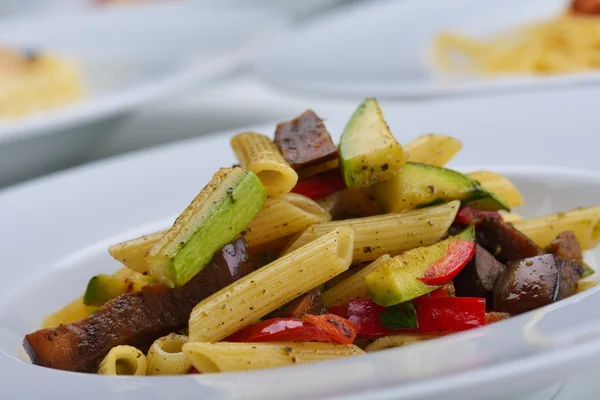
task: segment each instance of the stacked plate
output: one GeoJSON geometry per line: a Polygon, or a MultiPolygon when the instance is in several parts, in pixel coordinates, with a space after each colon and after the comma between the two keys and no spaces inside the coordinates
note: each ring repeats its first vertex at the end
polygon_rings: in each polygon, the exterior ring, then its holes
{"type": "Polygon", "coordinates": [[[82,70],[88,97],[78,103],[25,117],[0,121],[0,186],[77,162],[88,152],[130,112],[143,105],[166,99],[226,75],[243,66],[256,48],[285,27],[285,21],[270,12],[253,9],[212,9],[189,3],[148,5],[141,7],[121,7],[99,11],[84,11],[5,18],[0,26],[0,44],[18,49],[38,49],[70,59],[79,64],[82,70]]]}

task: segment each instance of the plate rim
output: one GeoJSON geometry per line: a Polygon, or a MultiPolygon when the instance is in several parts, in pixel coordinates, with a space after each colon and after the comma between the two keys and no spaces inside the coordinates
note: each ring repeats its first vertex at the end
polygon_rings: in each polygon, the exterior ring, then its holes
{"type": "MultiPolygon", "coordinates": [[[[328,12],[310,23],[290,30],[264,48],[260,54],[252,58],[251,65],[259,79],[273,85],[300,93],[332,97],[343,96],[372,96],[391,99],[427,99],[482,95],[492,95],[496,93],[553,89],[569,86],[576,86],[600,81],[600,70],[545,76],[509,75],[488,79],[475,77],[467,81],[461,81],[460,77],[448,76],[440,72],[439,77],[445,80],[416,83],[368,83],[328,82],[323,90],[324,79],[309,80],[286,76],[280,73],[272,74],[273,68],[267,60],[274,57],[282,46],[288,46],[309,32],[334,21],[344,21],[356,14],[389,8],[406,12],[424,12],[434,9],[439,5],[448,3],[443,0],[421,0],[417,2],[400,2],[384,1],[353,4],[337,14],[328,12]]],[[[480,4],[473,0],[463,0],[461,5],[480,4]]],[[[431,66],[423,61],[423,69],[431,72],[431,66]]],[[[422,49],[422,53],[428,49],[422,49]]]]}

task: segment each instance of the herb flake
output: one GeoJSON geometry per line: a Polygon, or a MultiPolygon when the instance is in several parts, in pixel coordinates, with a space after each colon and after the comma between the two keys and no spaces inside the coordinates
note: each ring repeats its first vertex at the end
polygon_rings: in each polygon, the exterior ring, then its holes
{"type": "Polygon", "coordinates": [[[387,307],[385,312],[380,315],[380,320],[383,326],[393,330],[416,328],[418,327],[418,323],[415,309],[411,301],[403,303],[391,307],[387,307]]]}

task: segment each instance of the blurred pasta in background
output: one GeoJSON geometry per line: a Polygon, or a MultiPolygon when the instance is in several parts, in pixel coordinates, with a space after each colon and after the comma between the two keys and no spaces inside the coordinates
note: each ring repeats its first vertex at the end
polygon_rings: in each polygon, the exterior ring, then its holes
{"type": "Polygon", "coordinates": [[[574,2],[568,12],[545,21],[541,21],[494,35],[490,38],[475,38],[451,32],[443,32],[435,38],[433,46],[433,58],[436,65],[443,70],[455,73],[477,73],[487,75],[522,74],[535,74],[539,75],[580,72],[600,68],[600,19],[597,15],[600,11],[600,2],[593,0],[579,1],[574,2]]]}

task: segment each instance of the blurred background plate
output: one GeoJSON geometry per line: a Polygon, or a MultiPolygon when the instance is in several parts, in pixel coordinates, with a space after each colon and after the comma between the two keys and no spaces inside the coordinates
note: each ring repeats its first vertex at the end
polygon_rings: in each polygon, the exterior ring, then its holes
{"type": "Polygon", "coordinates": [[[82,102],[21,118],[0,122],[0,171],[11,171],[9,178],[0,177],[0,184],[32,176],[40,170],[48,170],[48,164],[53,164],[53,168],[71,164],[73,160],[67,160],[68,156],[81,157],[101,139],[98,135],[113,128],[127,113],[143,105],[175,96],[200,84],[210,82],[243,66],[252,52],[270,38],[285,28],[287,22],[276,13],[258,8],[248,9],[209,8],[186,2],[169,4],[146,5],[142,7],[128,6],[92,11],[80,11],[5,18],[0,22],[0,45],[24,49],[41,49],[76,61],[82,68],[88,97],[82,102]],[[42,138],[39,142],[18,143],[29,138],[42,138]]]}
{"type": "Polygon", "coordinates": [[[282,87],[326,95],[369,96],[408,98],[459,95],[470,93],[571,85],[600,81],[600,72],[591,72],[543,77],[517,76],[490,78],[472,75],[453,79],[432,68],[428,59],[433,39],[439,33],[447,30],[479,38],[524,24],[558,15],[566,10],[570,1],[566,0],[420,0],[416,1],[379,1],[361,2],[340,12],[323,16],[277,40],[255,59],[254,66],[261,78],[282,87]]]}
{"type": "MultiPolygon", "coordinates": [[[[271,9],[290,17],[297,18],[302,18],[306,16],[333,6],[348,0],[312,0],[292,1],[270,0],[164,0],[171,2],[187,2],[202,6],[261,7],[271,9]]],[[[107,5],[128,5],[131,3],[150,3],[157,0],[0,0],[0,13],[11,14],[28,14],[35,13],[54,12],[60,10],[83,10],[92,9],[107,5]]]]}

